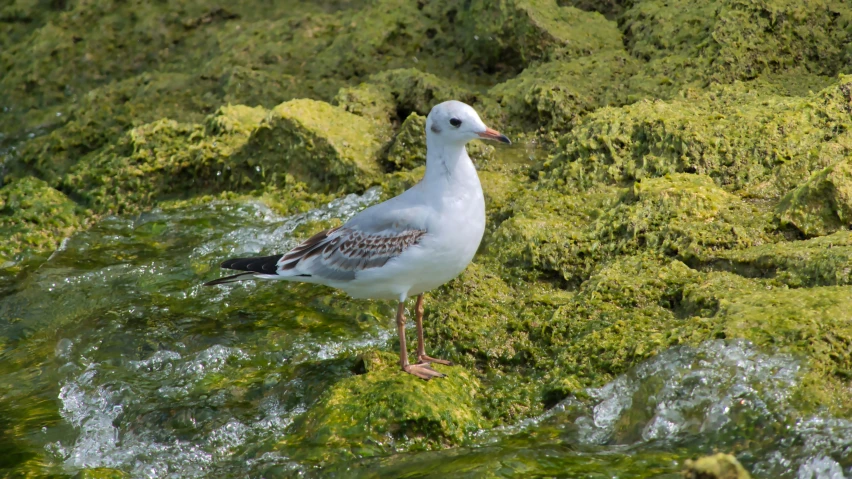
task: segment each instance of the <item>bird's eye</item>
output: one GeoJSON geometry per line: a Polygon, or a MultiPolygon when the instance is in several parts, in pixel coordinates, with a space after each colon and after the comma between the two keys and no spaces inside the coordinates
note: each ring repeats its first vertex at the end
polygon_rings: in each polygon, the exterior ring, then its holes
{"type": "Polygon", "coordinates": [[[460,119],[456,118],[451,118],[449,121],[452,126],[458,128],[462,123],[462,121],[460,119]]]}

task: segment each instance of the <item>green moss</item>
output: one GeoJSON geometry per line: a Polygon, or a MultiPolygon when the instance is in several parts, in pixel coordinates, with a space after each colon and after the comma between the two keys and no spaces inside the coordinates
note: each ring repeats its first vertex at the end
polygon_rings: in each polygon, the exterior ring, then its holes
{"type": "Polygon", "coordinates": [[[553,186],[585,185],[599,181],[619,183],[676,172],[694,172],[710,176],[727,189],[745,189],[750,196],[775,198],[806,178],[810,172],[837,161],[847,155],[849,143],[842,134],[852,126],[848,112],[848,93],[852,87],[852,77],[842,76],[834,85],[809,97],[795,98],[763,93],[744,84],[715,88],[707,92],[687,92],[683,97],[670,102],[644,101],[620,108],[602,108],[587,116],[571,132],[560,139],[558,153],[544,166],[553,186]]]}
{"type": "Polygon", "coordinates": [[[274,108],[251,136],[243,152],[245,161],[266,161],[264,167],[274,171],[285,172],[319,191],[362,190],[376,180],[380,170],[377,157],[380,146],[374,123],[326,103],[310,100],[292,100],[274,108]]]}
{"type": "Polygon", "coordinates": [[[729,454],[717,453],[717,454],[700,458],[693,460],[687,460],[684,465],[685,469],[682,475],[687,479],[750,479],[751,477],[735,457],[729,454]]]}
{"type": "Polygon", "coordinates": [[[108,468],[96,468],[94,469],[86,469],[81,471],[74,476],[74,479],[123,479],[129,476],[122,471],[108,468]]]}
{"type": "Polygon", "coordinates": [[[808,180],[788,193],[781,201],[777,209],[777,215],[781,225],[791,225],[807,236],[821,236],[842,229],[846,229],[852,222],[852,163],[847,157],[813,174],[808,180]]]}
{"type": "Polygon", "coordinates": [[[22,253],[36,253],[57,249],[60,241],[84,224],[81,209],[63,194],[48,186],[44,181],[31,177],[27,177],[12,182],[0,189],[0,236],[3,240],[0,244],[0,263],[12,260],[22,253]]]}
{"type": "Polygon", "coordinates": [[[372,76],[365,82],[355,87],[341,89],[335,100],[336,104],[353,113],[371,118],[384,127],[404,122],[410,113],[416,113],[425,117],[434,105],[444,101],[454,99],[471,104],[476,103],[477,97],[471,90],[454,82],[414,68],[389,70],[372,76]]]}
{"type": "Polygon", "coordinates": [[[57,126],[49,133],[24,143],[21,153],[21,160],[33,171],[53,185],[77,163],[80,158],[118,139],[127,129],[165,118],[181,121],[201,121],[204,117],[203,112],[212,108],[214,98],[201,92],[210,82],[200,81],[188,75],[171,73],[144,73],[137,76],[88,91],[79,100],[58,112],[56,117],[51,120],[57,126]]]}
{"type": "Polygon", "coordinates": [[[770,278],[778,284],[793,287],[805,287],[852,284],[852,234],[847,231],[840,231],[833,234],[804,241],[793,241],[762,245],[740,250],[721,251],[714,253],[708,264],[715,269],[725,269],[747,277],[763,277],[770,278]]]}
{"type": "Polygon", "coordinates": [[[373,134],[374,126],[369,122],[324,103],[310,100],[296,100],[282,104],[268,112],[261,107],[224,106],[206,120],[206,126],[163,120],[134,128],[117,142],[89,155],[75,165],[62,183],[97,211],[131,211],[165,199],[184,198],[191,194],[255,189],[262,185],[300,188],[299,183],[304,182],[317,191],[361,190],[373,181],[380,170],[376,158],[378,143],[373,134]]]}
{"type": "Polygon", "coordinates": [[[517,276],[534,278],[536,272],[547,276],[556,273],[569,285],[576,286],[585,281],[598,263],[616,255],[652,251],[690,261],[701,260],[717,250],[746,247],[773,241],[770,213],[746,202],[716,186],[710,178],[701,175],[676,174],[658,178],[651,178],[637,183],[630,189],[602,188],[565,196],[542,190],[523,192],[504,214],[509,218],[500,225],[488,246],[490,251],[517,276]]]}
{"type": "Polygon", "coordinates": [[[230,185],[240,185],[242,180],[249,184],[256,178],[247,179],[239,174],[252,175],[253,172],[231,172],[226,169],[227,155],[247,140],[246,135],[234,135],[230,138],[220,137],[216,139],[206,138],[204,126],[196,124],[183,124],[167,119],[133,128],[117,142],[87,156],[74,166],[63,180],[63,185],[72,191],[97,212],[125,212],[152,205],[155,201],[172,197],[183,197],[195,191],[212,191],[226,189],[230,185]]]}
{"type": "Polygon", "coordinates": [[[602,15],[573,8],[559,6],[555,0],[502,0],[496,3],[482,0],[475,0],[458,12],[457,28],[458,41],[470,60],[484,66],[490,70],[518,71],[535,60],[550,59],[571,59],[622,47],[621,35],[614,22],[607,21],[602,15]]]}
{"type": "Polygon", "coordinates": [[[501,112],[507,122],[523,130],[555,133],[568,131],[579,117],[602,106],[618,106],[629,102],[630,96],[625,81],[636,69],[636,62],[623,51],[614,50],[571,60],[550,62],[528,68],[516,77],[489,90],[488,94],[497,100],[503,108],[501,112]]]}
{"type": "Polygon", "coordinates": [[[447,377],[427,382],[399,371],[399,357],[391,353],[374,353],[366,358],[367,373],[342,379],[330,387],[300,421],[294,434],[285,439],[285,444],[299,450],[299,454],[315,455],[314,460],[324,461],[338,455],[360,457],[376,455],[399,447],[432,449],[461,443],[471,434],[486,424],[475,405],[480,387],[478,381],[461,367],[435,367],[447,373],[447,377]],[[315,446],[311,451],[306,446],[315,446]]]}
{"type": "Polygon", "coordinates": [[[723,83],[753,79],[764,73],[771,73],[797,67],[814,74],[832,76],[844,70],[850,36],[848,25],[852,22],[852,8],[841,0],[825,0],[807,4],[788,0],[769,0],[757,2],[742,2],[734,0],[672,1],[652,0],[633,3],[621,16],[620,23],[625,34],[627,50],[633,55],[648,61],[641,74],[631,81],[633,88],[646,87],[653,96],[667,98],[686,86],[704,87],[714,82],[723,83]]]}

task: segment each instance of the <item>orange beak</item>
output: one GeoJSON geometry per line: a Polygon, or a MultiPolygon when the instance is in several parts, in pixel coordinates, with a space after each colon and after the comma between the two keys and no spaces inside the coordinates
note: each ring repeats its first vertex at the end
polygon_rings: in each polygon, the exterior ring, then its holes
{"type": "Polygon", "coordinates": [[[511,144],[511,141],[504,135],[495,130],[490,128],[486,128],[484,132],[478,134],[481,138],[486,139],[496,140],[507,144],[511,144]]]}

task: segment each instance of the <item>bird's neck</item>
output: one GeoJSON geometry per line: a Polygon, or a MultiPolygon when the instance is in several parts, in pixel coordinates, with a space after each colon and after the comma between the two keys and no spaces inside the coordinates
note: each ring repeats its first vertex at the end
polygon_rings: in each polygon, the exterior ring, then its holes
{"type": "Polygon", "coordinates": [[[424,177],[424,182],[435,188],[441,189],[474,188],[480,188],[478,176],[475,168],[467,153],[464,144],[450,144],[434,141],[430,141],[427,137],[427,154],[426,169],[424,177]]]}

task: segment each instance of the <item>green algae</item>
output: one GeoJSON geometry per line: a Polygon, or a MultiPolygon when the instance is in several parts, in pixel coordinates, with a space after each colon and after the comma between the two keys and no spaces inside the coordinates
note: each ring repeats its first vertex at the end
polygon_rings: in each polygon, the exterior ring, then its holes
{"type": "MultiPolygon", "coordinates": [[[[395,442],[407,443],[405,449],[434,449],[458,443],[486,424],[474,404],[479,390],[478,380],[459,368],[450,368],[447,378],[426,382],[409,375],[399,374],[399,356],[389,353],[380,353],[366,356],[366,373],[338,381],[324,394],[298,425],[294,437],[286,439],[287,444],[299,449],[309,446],[318,447],[319,460],[327,459],[334,453],[358,457],[368,457],[396,447],[395,442]]],[[[448,369],[436,366],[438,370],[448,369]]]]}
{"type": "Polygon", "coordinates": [[[719,453],[714,455],[702,457],[694,460],[687,460],[685,464],[685,469],[682,475],[687,479],[748,479],[752,478],[735,457],[729,454],[719,453]]]}
{"type": "Polygon", "coordinates": [[[656,97],[667,98],[686,86],[704,87],[713,83],[730,83],[737,80],[751,80],[765,73],[773,73],[792,68],[803,68],[810,74],[831,76],[844,72],[852,11],[845,2],[828,0],[808,4],[787,0],[768,0],[756,2],[724,1],[650,1],[632,2],[618,19],[625,36],[625,46],[632,55],[647,61],[640,74],[630,81],[633,88],[646,90],[656,97]]]}
{"type": "Polygon", "coordinates": [[[443,101],[454,99],[472,104],[476,103],[477,97],[473,91],[461,85],[415,68],[389,70],[373,75],[357,86],[341,89],[333,102],[348,111],[374,120],[383,127],[388,128],[395,124],[401,124],[412,112],[426,117],[434,105],[443,101]]]}
{"type": "Polygon", "coordinates": [[[459,12],[457,23],[459,41],[469,60],[480,64],[493,71],[507,70],[514,71],[537,60],[550,59],[570,59],[622,47],[621,35],[613,22],[609,22],[600,14],[584,11],[571,7],[559,6],[555,0],[503,0],[498,3],[475,0],[459,12]]]}
{"type": "Polygon", "coordinates": [[[265,168],[290,175],[320,191],[363,190],[375,180],[380,171],[377,155],[380,147],[373,124],[367,120],[326,103],[310,100],[293,100],[275,107],[249,138],[243,154],[249,164],[262,158],[268,158],[265,168]]]}
{"type": "Polygon", "coordinates": [[[822,236],[848,227],[852,221],[852,191],[849,184],[852,179],[852,168],[847,158],[813,174],[808,180],[791,191],[782,199],[777,208],[777,215],[781,225],[791,225],[807,236],[822,236]]]}
{"type": "Polygon", "coordinates": [[[569,285],[579,286],[600,262],[618,255],[650,250],[689,262],[703,259],[716,250],[753,246],[773,241],[771,214],[718,187],[709,177],[689,174],[674,174],[637,182],[628,190],[613,188],[594,189],[584,193],[567,196],[549,193],[545,190],[535,190],[518,197],[505,213],[509,218],[500,225],[488,248],[516,274],[534,275],[536,271],[546,277],[555,273],[569,285]]]}
{"type": "Polygon", "coordinates": [[[0,236],[3,240],[0,244],[0,263],[14,260],[22,253],[36,253],[50,251],[58,247],[61,240],[85,224],[85,212],[63,194],[47,185],[44,181],[31,177],[27,177],[11,182],[0,189],[0,236]]]}
{"type": "Polygon", "coordinates": [[[779,284],[794,288],[851,284],[852,260],[849,248],[852,244],[852,238],[847,230],[803,241],[783,242],[727,251],[714,252],[706,262],[713,268],[719,270],[729,270],[746,277],[761,277],[770,278],[779,284]]]}
{"type": "Polygon", "coordinates": [[[850,77],[841,76],[834,85],[810,96],[798,98],[765,94],[744,84],[715,88],[707,92],[689,91],[681,98],[670,101],[645,101],[619,108],[602,108],[585,117],[574,130],[560,139],[557,153],[544,167],[555,186],[592,183],[600,181],[619,183],[677,172],[699,173],[710,176],[728,190],[746,189],[750,196],[773,198],[785,193],[817,168],[822,168],[845,157],[847,141],[840,136],[849,128],[848,97],[850,77]],[[783,170],[784,164],[805,162],[800,168],[783,170]],[[774,177],[784,174],[784,181],[773,182],[774,177]]]}
{"type": "Polygon", "coordinates": [[[514,78],[492,88],[487,93],[502,105],[501,113],[504,117],[504,122],[519,126],[518,130],[529,131],[539,130],[542,135],[556,134],[570,130],[581,116],[603,106],[619,106],[629,102],[630,96],[625,87],[625,81],[636,71],[636,61],[623,51],[614,50],[569,60],[548,62],[528,68],[514,78]]]}

